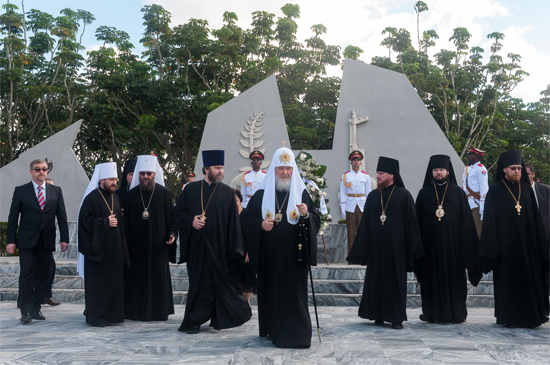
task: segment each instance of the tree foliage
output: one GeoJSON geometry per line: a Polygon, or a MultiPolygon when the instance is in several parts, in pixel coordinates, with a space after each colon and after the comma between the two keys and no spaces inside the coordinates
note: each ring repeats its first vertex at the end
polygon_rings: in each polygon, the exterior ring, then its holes
{"type": "MultiPolygon", "coordinates": [[[[312,149],[331,148],[340,79],[326,76],[326,66],[341,64],[340,47],[326,44],[322,37],[328,30],[321,24],[311,25],[311,37],[300,43],[296,37],[300,7],[292,3],[282,6],[280,16],[263,11],[254,12],[250,29],[243,29],[237,25],[238,15],[227,10],[223,15],[223,26],[219,29],[211,29],[206,19],[191,19],[185,24],[172,27],[170,13],[160,5],[146,5],[142,8],[144,32],[140,41],[146,49],[140,57],[134,54],[129,35],[125,31],[101,24],[95,30],[95,36],[101,47],[84,55],[81,40],[85,30],[95,19],[91,13],[81,10],[64,9],[57,17],[35,9],[26,12],[12,4],[5,4],[0,19],[2,34],[2,48],[0,52],[2,157],[0,166],[9,163],[30,147],[80,119],[85,120],[75,145],[76,153],[89,174],[95,164],[107,160],[116,161],[121,169],[124,161],[139,154],[156,153],[165,172],[167,187],[178,194],[186,172],[193,168],[208,113],[272,74],[277,75],[283,107],[293,146],[312,149]]],[[[351,45],[347,53],[356,59],[361,50],[351,45]]]]}
{"type": "MultiPolygon", "coordinates": [[[[409,32],[387,26],[381,34],[388,34],[381,44],[398,53],[397,62],[393,62],[390,57],[373,57],[371,64],[403,73],[408,77],[429,110],[461,158],[465,161],[465,155],[472,146],[487,150],[486,161],[492,176],[500,153],[512,149],[522,150],[525,161],[531,162],[536,168],[538,177],[542,177],[544,181],[549,182],[549,140],[548,98],[543,98],[538,102],[525,105],[521,99],[512,98],[511,93],[529,74],[521,68],[519,54],[509,53],[505,56],[500,54],[505,37],[504,33],[494,32],[486,36],[491,42],[488,59],[484,60],[485,50],[480,47],[470,47],[471,33],[464,27],[455,28],[449,40],[453,45],[453,50],[442,49],[431,58],[428,55],[428,48],[435,47],[438,34],[433,30],[424,31],[417,51],[412,48],[409,32]]],[[[413,6],[418,16],[429,9],[426,4],[420,1],[413,6]]]]}
{"type": "MultiPolygon", "coordinates": [[[[252,12],[252,24],[246,29],[237,26],[238,14],[228,11],[223,14],[223,26],[219,29],[211,29],[207,19],[191,19],[186,23],[172,27],[170,13],[160,5],[146,5],[142,8],[143,36],[140,42],[146,50],[138,57],[134,53],[128,32],[100,24],[94,34],[101,48],[83,54],[82,37],[95,20],[94,15],[84,10],[63,9],[57,16],[35,9],[25,11],[23,0],[20,7],[10,3],[4,4],[0,16],[1,47],[0,52],[0,167],[11,162],[23,152],[53,134],[80,119],[85,121],[75,144],[76,153],[89,174],[96,163],[109,160],[116,161],[121,169],[124,161],[139,154],[156,153],[165,172],[167,185],[176,196],[188,171],[193,169],[208,113],[274,73],[277,77],[283,109],[292,146],[296,149],[331,149],[340,83],[340,78],[327,76],[327,67],[342,65],[344,58],[359,60],[363,50],[350,44],[342,51],[339,46],[327,44],[323,38],[328,29],[322,24],[311,24],[310,37],[301,42],[297,38],[300,7],[294,4],[285,4],[278,14],[261,11],[252,12]]],[[[483,48],[470,46],[471,35],[466,28],[456,28],[450,38],[454,49],[437,51],[432,58],[427,52],[434,48],[439,35],[433,30],[425,30],[420,37],[420,14],[429,10],[425,3],[418,1],[413,5],[417,18],[418,51],[413,47],[410,33],[404,28],[386,27],[382,32],[386,37],[381,43],[388,48],[388,57],[373,57],[372,64],[406,74],[451,143],[462,158],[471,145],[487,149],[487,164],[492,167],[500,152],[514,148],[521,149],[543,179],[548,182],[549,88],[542,92],[541,101],[525,105],[522,100],[511,98],[510,93],[528,75],[520,66],[521,57],[517,54],[500,55],[505,35],[497,32],[488,35],[491,45],[487,59],[483,48]]]]}

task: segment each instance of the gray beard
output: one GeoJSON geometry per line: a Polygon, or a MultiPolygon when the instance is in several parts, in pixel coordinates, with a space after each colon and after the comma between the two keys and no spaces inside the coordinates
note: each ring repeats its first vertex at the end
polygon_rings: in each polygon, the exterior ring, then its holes
{"type": "Polygon", "coordinates": [[[155,182],[152,178],[147,185],[140,181],[139,185],[141,190],[146,191],[151,191],[153,188],[155,184],[155,182]]]}
{"type": "Polygon", "coordinates": [[[224,176],[223,174],[218,176],[214,175],[214,173],[211,174],[209,170],[208,175],[208,180],[212,183],[217,184],[221,182],[223,180],[224,176]]]}
{"type": "Polygon", "coordinates": [[[276,190],[284,192],[289,192],[291,183],[291,181],[290,179],[286,180],[282,180],[277,178],[276,181],[276,185],[275,183],[276,190]]]}

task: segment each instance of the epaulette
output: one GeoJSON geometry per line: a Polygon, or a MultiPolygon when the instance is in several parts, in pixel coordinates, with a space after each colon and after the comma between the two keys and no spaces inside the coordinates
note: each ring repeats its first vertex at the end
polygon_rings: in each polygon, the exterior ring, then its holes
{"type": "Polygon", "coordinates": [[[348,170],[348,171],[344,173],[344,175],[350,172],[352,170],[348,170]]]}
{"type": "Polygon", "coordinates": [[[250,170],[243,175],[243,176],[253,171],[254,170],[250,170]]]}
{"type": "Polygon", "coordinates": [[[267,171],[261,170],[262,172],[267,174],[267,171]]]}
{"type": "Polygon", "coordinates": [[[484,166],[480,163],[478,163],[477,166],[482,167],[484,166]]]}
{"type": "Polygon", "coordinates": [[[367,175],[369,174],[364,171],[362,169],[361,172],[367,175]]]}

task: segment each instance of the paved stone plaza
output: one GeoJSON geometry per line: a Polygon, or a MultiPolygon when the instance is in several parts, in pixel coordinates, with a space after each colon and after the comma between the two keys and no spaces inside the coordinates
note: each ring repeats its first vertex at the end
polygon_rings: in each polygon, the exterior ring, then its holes
{"type": "Polygon", "coordinates": [[[1,302],[0,307],[0,364],[177,364],[184,363],[207,364],[453,364],[550,364],[550,324],[536,329],[510,329],[495,325],[492,308],[471,308],[467,323],[461,324],[428,324],[419,320],[420,308],[408,309],[409,322],[404,323],[404,330],[394,330],[388,325],[379,328],[357,316],[357,307],[319,307],[323,343],[319,344],[315,332],[311,348],[306,350],[275,348],[269,340],[258,337],[257,311],[253,306],[254,317],[246,324],[236,329],[218,331],[203,327],[199,335],[190,335],[177,331],[186,306],[177,305],[175,314],[166,322],[142,322],[128,321],[122,325],[99,328],[88,326],[82,314],[84,305],[64,303],[57,307],[44,307],[43,312],[47,320],[24,325],[19,323],[20,314],[14,302],[1,302]]]}

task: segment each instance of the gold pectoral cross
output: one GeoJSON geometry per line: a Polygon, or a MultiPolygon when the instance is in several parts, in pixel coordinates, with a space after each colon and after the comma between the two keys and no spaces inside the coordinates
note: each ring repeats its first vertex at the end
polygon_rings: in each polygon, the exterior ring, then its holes
{"type": "Polygon", "coordinates": [[[299,249],[300,251],[302,247],[302,244],[300,244],[298,245],[299,249]]]}
{"type": "Polygon", "coordinates": [[[519,216],[522,208],[519,201],[517,201],[515,207],[518,213],[519,216]]]}

